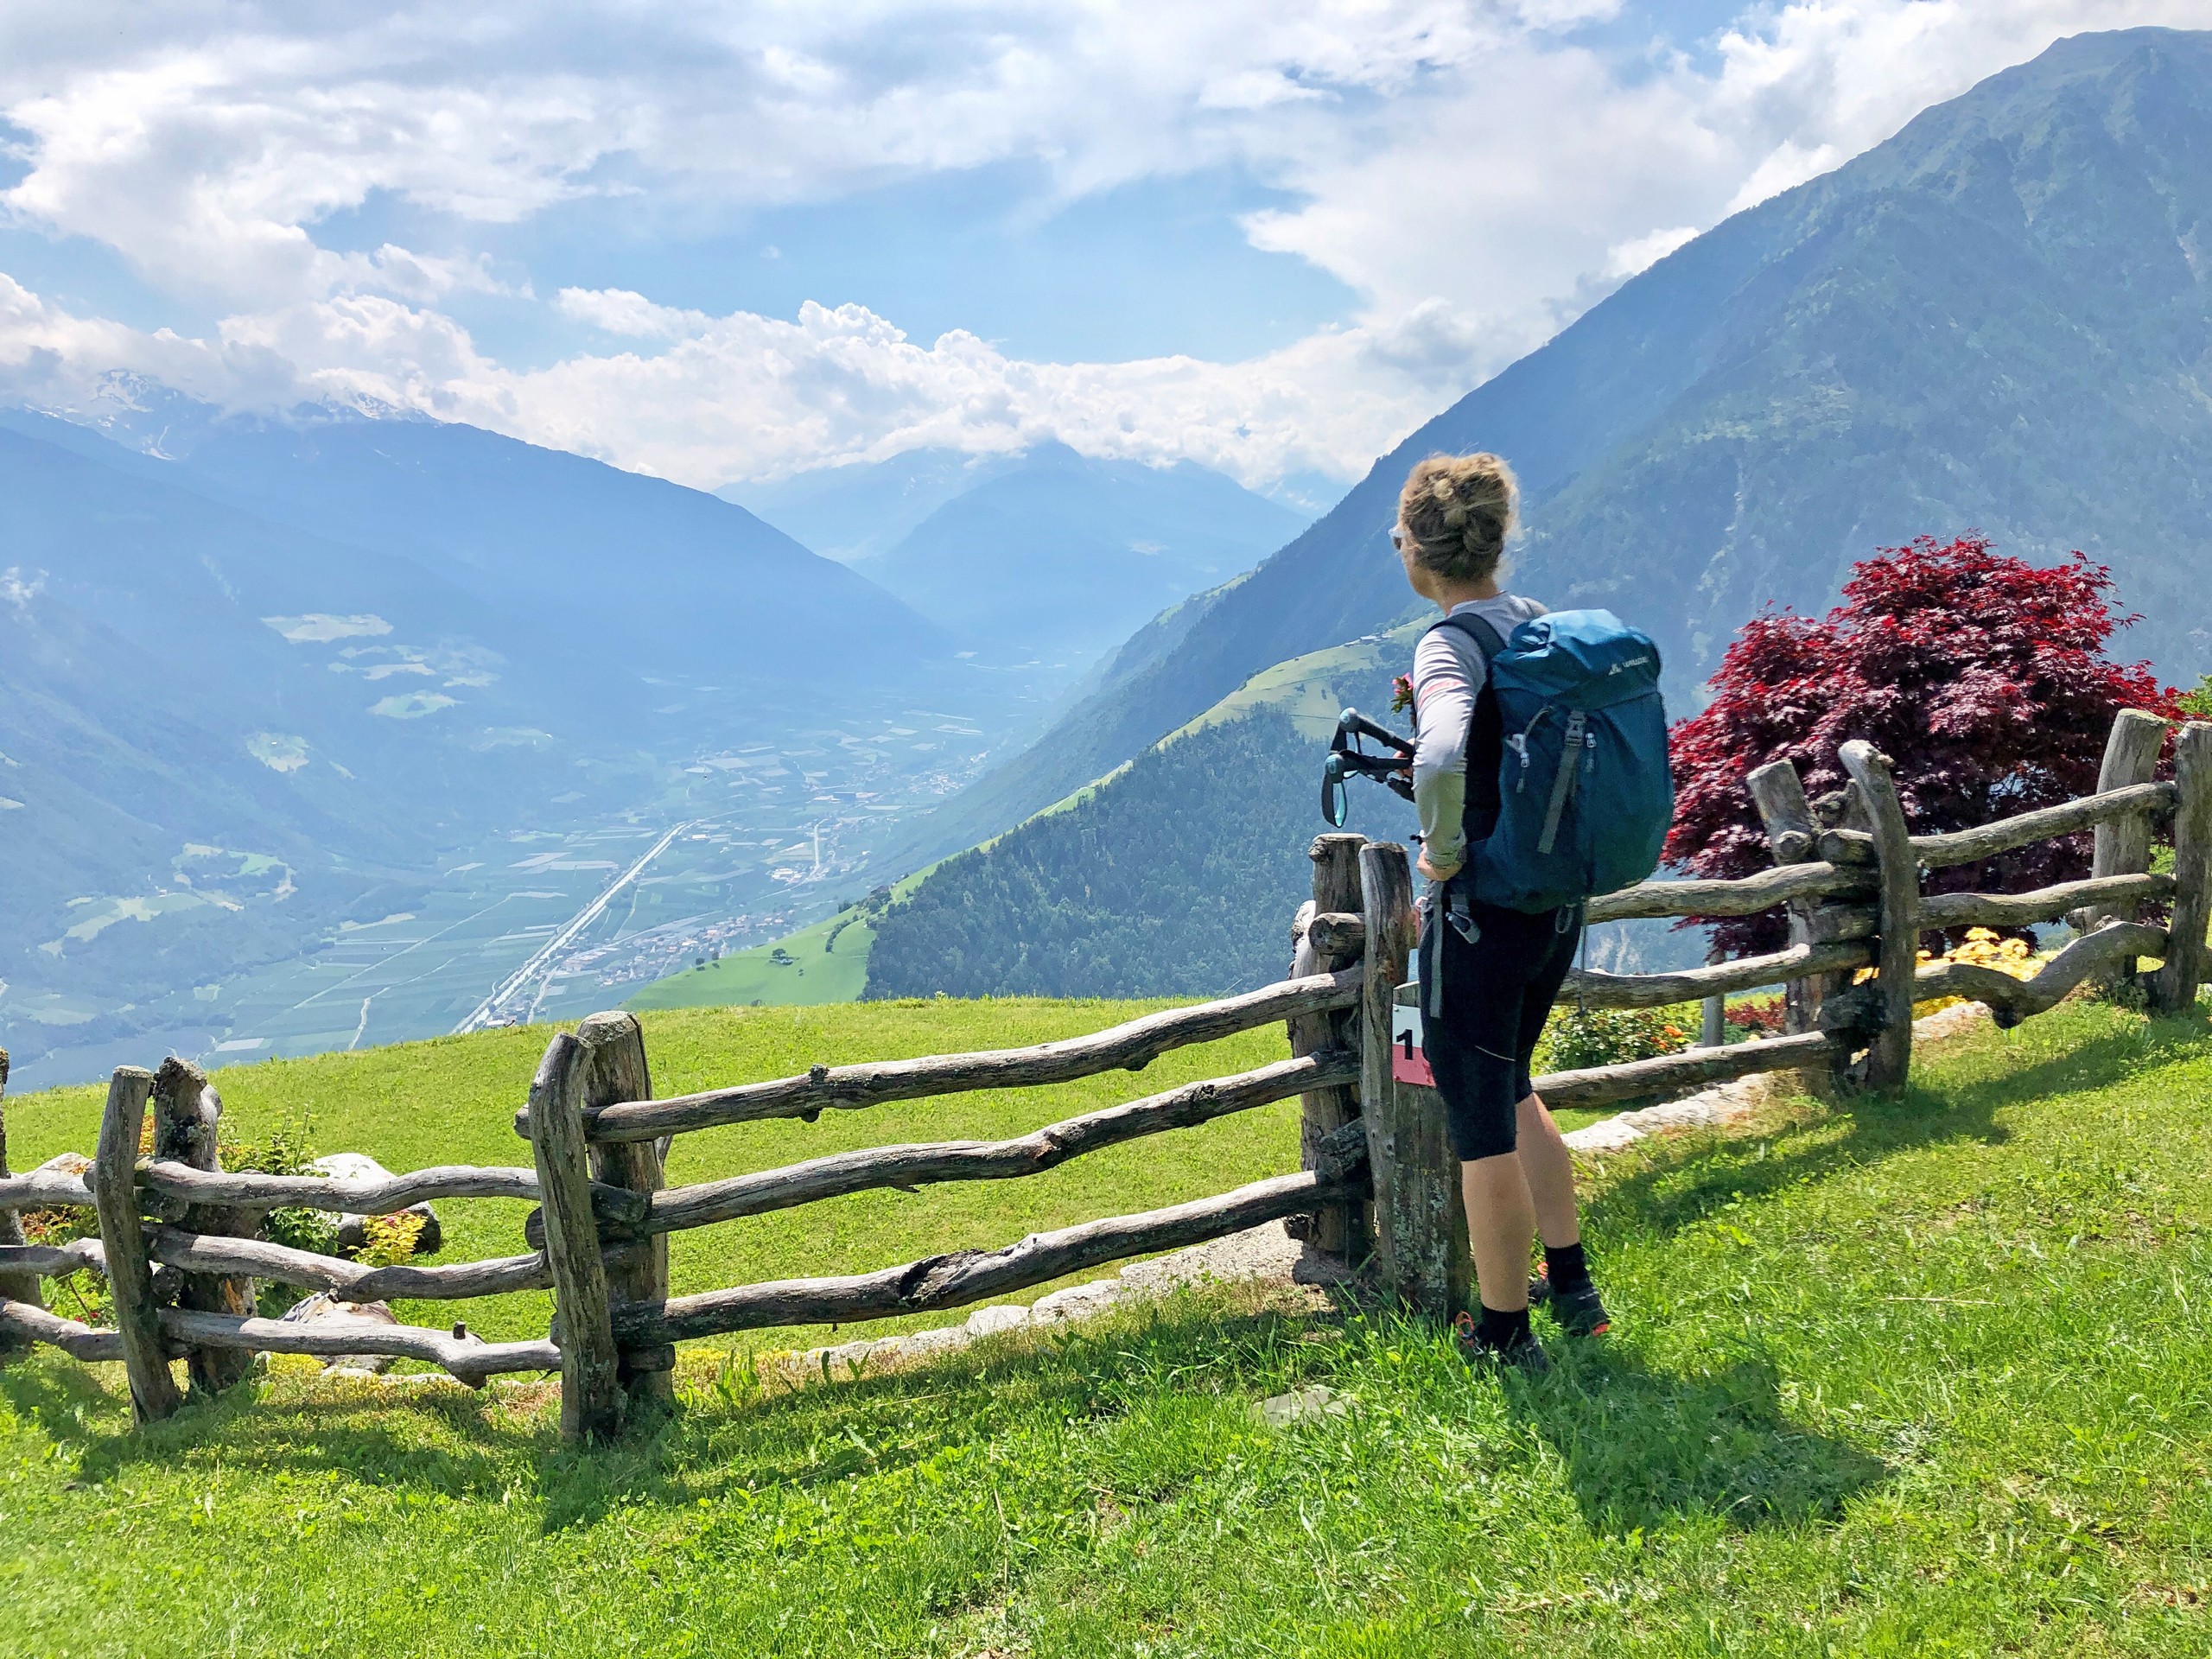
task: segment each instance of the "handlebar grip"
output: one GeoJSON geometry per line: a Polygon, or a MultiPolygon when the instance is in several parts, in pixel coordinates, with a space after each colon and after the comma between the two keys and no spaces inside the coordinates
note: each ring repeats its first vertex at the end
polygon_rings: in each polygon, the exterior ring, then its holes
{"type": "Polygon", "coordinates": [[[1409,756],[1414,753],[1414,744],[1351,708],[1345,708],[1338,715],[1338,728],[1339,733],[1353,733],[1388,745],[1402,755],[1409,756]]]}

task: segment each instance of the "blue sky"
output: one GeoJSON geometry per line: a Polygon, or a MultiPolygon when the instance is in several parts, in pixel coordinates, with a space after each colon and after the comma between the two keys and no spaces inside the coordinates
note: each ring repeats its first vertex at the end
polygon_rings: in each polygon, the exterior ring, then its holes
{"type": "Polygon", "coordinates": [[[1089,453],[1205,462],[1255,486],[1355,477],[1373,454],[1697,231],[1881,141],[1919,110],[2075,31],[2148,22],[2212,26],[2212,0],[1815,0],[1748,7],[1694,0],[1217,0],[1204,9],[1157,0],[876,0],[876,3],[494,6],[15,3],[0,11],[0,397],[89,412],[143,376],[235,408],[334,398],[464,419],[709,487],[933,445],[981,451],[1059,439],[1089,453]]]}

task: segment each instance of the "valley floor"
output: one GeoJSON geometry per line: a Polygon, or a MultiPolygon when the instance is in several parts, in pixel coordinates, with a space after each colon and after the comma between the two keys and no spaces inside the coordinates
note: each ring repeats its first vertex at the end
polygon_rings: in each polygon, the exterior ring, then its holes
{"type": "MultiPolygon", "coordinates": [[[[2202,1027],[2085,1004],[1929,1051],[1904,1096],[1837,1110],[1785,1103],[1763,1134],[1638,1147],[1593,1172],[1590,1233],[1618,1332],[1539,1382],[1471,1375],[1433,1329],[1357,1306],[1319,1314],[1253,1287],[1200,1291],[1046,1335],[1001,1340],[916,1371],[768,1395],[741,1355],[688,1355],[682,1412],[650,1440],[585,1455],[562,1450],[543,1388],[391,1395],[289,1369],[146,1432],[131,1432],[118,1383],[47,1352],[0,1373],[0,1651],[29,1653],[1437,1654],[2191,1654],[2212,1652],[2212,1313],[2204,1288],[2212,1258],[2212,1049],[2202,1027]],[[1270,1428],[1255,1402],[1319,1383],[1350,1409],[1270,1428]]],[[[1211,1186],[1289,1161],[1294,1125],[1265,1111],[1227,1121],[1186,1174],[1211,1186]]],[[[404,1098],[488,1122],[512,1104],[512,1079],[477,1075],[468,1043],[401,1052],[445,1060],[442,1093],[425,1071],[404,1098]]],[[[1018,1235],[1043,1179],[977,1188],[961,1243],[1018,1235]]],[[[767,1010],[798,1060],[840,1058],[842,1010],[767,1010]]],[[[480,1154],[395,1114],[383,1123],[388,1163],[480,1154]]],[[[648,1024],[663,1093],[702,1070],[705,1036],[648,1024]]],[[[807,1237],[808,1263],[908,1245],[855,1220],[807,1237]]],[[[478,1038],[503,1074],[533,1060],[542,1033],[478,1038]]],[[[367,1073],[331,1072],[316,1100],[322,1141],[334,1102],[361,1093],[367,1073]]],[[[23,1134],[75,1133],[64,1101],[41,1096],[23,1134]]],[[[888,1107],[864,1115],[868,1141],[893,1138],[888,1107]]],[[[230,1073],[225,1095],[249,1110],[251,1073],[230,1073]]]]}

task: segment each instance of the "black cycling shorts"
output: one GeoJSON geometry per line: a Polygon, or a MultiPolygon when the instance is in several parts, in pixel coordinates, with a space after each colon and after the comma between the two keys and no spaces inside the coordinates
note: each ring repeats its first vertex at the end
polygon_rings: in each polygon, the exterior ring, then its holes
{"type": "Polygon", "coordinates": [[[1478,936],[1471,943],[1433,906],[1426,917],[1421,944],[1421,974],[1426,993],[1441,969],[1441,1011],[1424,1010],[1424,1050],[1445,1107],[1448,1132],[1456,1156],[1466,1162],[1516,1151],[1517,1103],[1532,1093],[1530,1062],[1554,999],[1573,963],[1581,931],[1578,908],[1529,913],[1474,903],[1471,909],[1478,936]]]}

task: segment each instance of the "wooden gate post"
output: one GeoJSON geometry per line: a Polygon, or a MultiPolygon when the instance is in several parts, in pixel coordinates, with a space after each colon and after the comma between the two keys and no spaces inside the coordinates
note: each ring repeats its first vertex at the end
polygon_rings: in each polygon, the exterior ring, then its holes
{"type": "MultiPolygon", "coordinates": [[[[1312,914],[1362,914],[1359,855],[1366,839],[1358,834],[1336,833],[1317,836],[1308,850],[1313,865],[1312,914]]],[[[1301,1168],[1320,1168],[1325,1137],[1360,1115],[1360,1096],[1357,1088],[1336,1087],[1301,1095],[1301,1168]]],[[[1356,1199],[1318,1211],[1312,1220],[1309,1242],[1319,1250],[1356,1265],[1370,1253],[1369,1205],[1356,1199]]],[[[1357,1007],[1296,1018],[1289,1022],[1292,1052],[1300,1057],[1327,1047],[1357,1052],[1361,1013],[1357,1007]]],[[[1300,929],[1294,959],[1293,976],[1338,970],[1357,958],[1342,952],[1322,952],[1307,930],[1300,929]]]]}
{"type": "Polygon", "coordinates": [[[1839,759],[1858,787],[1872,825],[1879,874],[1879,928],[1877,985],[1882,1025],[1867,1057],[1865,1079],[1870,1089],[1890,1090],[1904,1087],[1909,1075],[1912,1043],[1912,1022],[1919,931],[1918,870],[1889,760],[1864,740],[1852,740],[1840,746],[1839,759]]]}
{"type": "MultiPolygon", "coordinates": [[[[633,1014],[602,1011],[582,1021],[575,1036],[589,1055],[585,1105],[592,1109],[615,1103],[652,1099],[652,1086],[641,1026],[633,1014]]],[[[664,1302],[669,1294],[668,1236],[662,1233],[632,1246],[607,1274],[610,1305],[664,1302]]],[[[594,1145],[589,1151],[594,1179],[649,1196],[664,1185],[664,1140],[594,1145]]],[[[618,1356],[618,1376],[632,1406],[664,1408],[673,1405],[675,1351],[672,1345],[620,1348],[618,1356]]]]}
{"type": "MultiPolygon", "coordinates": [[[[209,1172],[219,1171],[219,1130],[221,1106],[219,1096],[196,1065],[174,1056],[163,1062],[155,1077],[151,1098],[155,1111],[154,1158],[209,1172]]],[[[252,1279],[188,1272],[181,1275],[176,1306],[245,1319],[257,1312],[252,1279]]],[[[193,1389],[213,1394],[230,1387],[246,1375],[253,1360],[251,1352],[235,1348],[194,1347],[188,1354],[188,1375],[193,1389]]],[[[227,1205],[180,1205],[162,1209],[189,1232],[218,1236],[251,1237],[258,1230],[257,1217],[227,1205]]]]}
{"type": "Polygon", "coordinates": [[[2212,922],[2212,724],[2191,721],[2182,727],[2176,743],[2176,779],[2178,798],[2174,821],[2176,887],[2163,965],[2153,980],[2150,1004],[2157,1013],[2179,1014],[2192,1009],[2207,970],[2207,928],[2212,922]]]}
{"type": "Polygon", "coordinates": [[[168,1417],[181,1406],[181,1397],[170,1370],[143,1234],[136,1179],[144,1109],[154,1083],[154,1075],[138,1067],[123,1066],[113,1071],[99,1137],[92,1182],[116,1325],[121,1341],[136,1419],[142,1422],[168,1417]]]}
{"type": "MultiPolygon", "coordinates": [[[[36,1273],[0,1273],[0,1299],[26,1303],[34,1307],[43,1307],[40,1278],[36,1273]]],[[[5,1180],[11,1173],[8,1160],[5,1130],[4,1100],[10,1065],[7,1050],[0,1047],[0,1180],[5,1180]]],[[[16,1211],[0,1211],[0,1246],[20,1246],[26,1242],[16,1211]]],[[[0,1332],[0,1354],[27,1350],[31,1345],[28,1338],[19,1338],[0,1332]]]]}
{"type": "MultiPolygon", "coordinates": [[[[1761,817],[1775,863],[1783,865],[1808,862],[1816,856],[1819,831],[1795,763],[1785,760],[1764,764],[1746,775],[1746,786],[1761,817]]],[[[1822,975],[1788,981],[1783,991],[1783,1033],[1795,1036],[1820,1029],[1820,1008],[1830,988],[1822,975]]],[[[1814,903],[1799,899],[1787,906],[1789,942],[1793,945],[1815,942],[1814,903]]],[[[1837,1090],[1834,1066],[1825,1063],[1803,1068],[1798,1072],[1801,1086],[1816,1098],[1830,1098],[1837,1090]]]]}
{"type": "Polygon", "coordinates": [[[573,1443],[612,1437],[620,1427],[624,1398],[618,1380],[618,1359],[613,1336],[607,1286],[592,1201],[582,1110],[592,1070],[590,1052],[573,1035],[561,1033],[550,1043],[530,1090],[529,1128],[541,1193],[546,1254],[554,1280],[563,1386],[561,1417],[563,1437],[573,1443]]]}
{"type": "MultiPolygon", "coordinates": [[[[2096,783],[2099,794],[2152,781],[2168,728],[2166,721],[2143,710],[2123,709],[2115,714],[2096,783]]],[[[2137,813],[2105,820],[2096,826],[2094,837],[2092,878],[2147,873],[2151,868],[2152,826],[2150,815],[2137,813]]],[[[2093,931],[2107,919],[2138,920],[2140,904],[2125,902],[2088,907],[2075,915],[2079,933],[2093,931]]],[[[2132,981],[2139,968],[2135,959],[2122,957],[2099,970],[2098,981],[2109,988],[2132,981]]]]}
{"type": "Polygon", "coordinates": [[[1407,850],[1397,843],[1370,843],[1359,851],[1365,946],[1361,1005],[1362,1109],[1369,1145],[1378,1255],[1384,1287],[1407,1306],[1430,1317],[1446,1319],[1466,1306],[1471,1281],[1471,1262],[1458,1163],[1447,1139],[1441,1103],[1433,1090],[1394,1082],[1391,1064],[1391,1029],[1395,997],[1417,936],[1407,850]]]}

